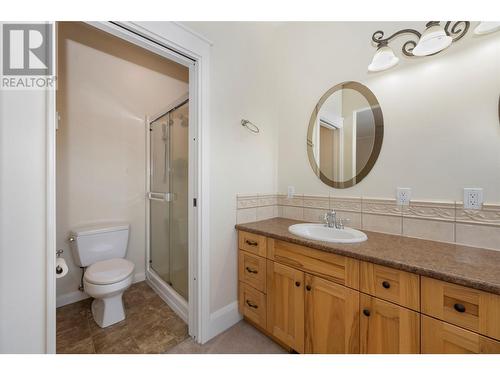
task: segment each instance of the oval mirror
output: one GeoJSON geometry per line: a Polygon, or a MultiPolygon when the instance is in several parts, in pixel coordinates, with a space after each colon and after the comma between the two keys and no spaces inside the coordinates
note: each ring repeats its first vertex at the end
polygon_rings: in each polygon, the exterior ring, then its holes
{"type": "Polygon", "coordinates": [[[314,173],[326,184],[335,188],[348,188],[360,182],[372,169],[377,159],[381,149],[383,137],[383,115],[379,104],[374,94],[365,86],[357,82],[350,81],[339,84],[333,87],[322,96],[315,108],[310,119],[307,137],[307,147],[309,160],[314,173]]]}

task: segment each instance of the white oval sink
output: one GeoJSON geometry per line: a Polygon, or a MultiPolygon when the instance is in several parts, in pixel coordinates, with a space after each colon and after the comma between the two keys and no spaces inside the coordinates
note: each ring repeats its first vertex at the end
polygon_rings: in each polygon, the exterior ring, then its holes
{"type": "Polygon", "coordinates": [[[356,229],[345,227],[344,229],[330,228],[323,224],[303,223],[305,224],[298,224],[292,225],[288,228],[290,233],[291,233],[304,238],[322,241],[338,243],[356,243],[368,240],[366,234],[356,229]]]}

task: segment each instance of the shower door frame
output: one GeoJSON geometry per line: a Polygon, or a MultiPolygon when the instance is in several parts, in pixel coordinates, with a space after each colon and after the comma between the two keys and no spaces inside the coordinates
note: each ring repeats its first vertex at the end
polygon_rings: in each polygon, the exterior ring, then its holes
{"type": "MultiPolygon", "coordinates": [[[[190,183],[189,187],[189,199],[197,199],[197,206],[189,205],[189,280],[188,323],[190,336],[198,343],[204,343],[221,329],[214,328],[210,318],[209,298],[210,294],[209,255],[209,216],[210,212],[209,199],[210,174],[209,169],[209,71],[210,49],[213,43],[177,22],[120,22],[99,21],[86,23],[112,35],[132,43],[144,49],[174,61],[189,68],[189,97],[190,101],[189,116],[190,129],[189,162],[190,183]]],[[[56,284],[55,280],[56,242],[56,206],[55,140],[58,119],[56,109],[56,88],[47,90],[46,103],[46,191],[46,205],[47,209],[46,220],[46,271],[47,275],[46,288],[45,353],[56,353],[56,284]]],[[[57,46],[57,22],[52,23],[53,46],[57,46]]],[[[57,47],[53,51],[53,61],[57,61],[57,47]]]]}
{"type": "MultiPolygon", "coordinates": [[[[185,322],[189,324],[189,302],[191,289],[188,285],[188,301],[185,300],[175,289],[159,276],[157,272],[151,266],[151,220],[150,216],[151,208],[151,200],[147,197],[146,203],[146,278],[150,281],[153,288],[185,322]]],[[[191,105],[189,101],[189,94],[182,96],[170,104],[162,111],[152,116],[146,116],[145,123],[146,145],[146,192],[151,192],[151,133],[150,128],[152,123],[171,112],[182,105],[186,104],[191,105]]],[[[188,162],[189,167],[188,188],[190,190],[192,177],[191,168],[191,150],[189,150],[188,162]]],[[[191,234],[191,219],[189,219],[188,232],[188,237],[189,247],[191,247],[191,242],[193,238],[191,234]]],[[[188,269],[191,254],[188,249],[188,269]]],[[[189,126],[191,126],[190,118],[188,120],[189,126]]],[[[188,282],[189,280],[189,269],[188,271],[188,282]]],[[[192,216],[189,212],[188,217],[192,216]]],[[[189,106],[189,115],[191,110],[189,106]]],[[[187,206],[192,206],[192,203],[187,206]]]]}

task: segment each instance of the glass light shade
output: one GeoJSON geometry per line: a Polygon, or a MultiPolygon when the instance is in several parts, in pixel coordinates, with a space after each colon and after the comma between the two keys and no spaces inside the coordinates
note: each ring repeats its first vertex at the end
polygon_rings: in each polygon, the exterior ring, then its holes
{"type": "Polygon", "coordinates": [[[413,55],[418,56],[427,56],[441,51],[445,49],[450,46],[452,42],[452,38],[448,36],[442,27],[438,25],[429,27],[425,30],[418,43],[412,51],[413,55]]]}
{"type": "Polygon", "coordinates": [[[500,30],[500,22],[480,22],[478,26],[474,29],[474,33],[478,35],[486,34],[495,32],[499,30],[500,30]]]}
{"type": "Polygon", "coordinates": [[[368,67],[368,70],[372,72],[382,71],[390,68],[398,64],[399,58],[395,56],[391,48],[387,46],[382,47],[378,48],[373,58],[371,63],[368,67]]]}

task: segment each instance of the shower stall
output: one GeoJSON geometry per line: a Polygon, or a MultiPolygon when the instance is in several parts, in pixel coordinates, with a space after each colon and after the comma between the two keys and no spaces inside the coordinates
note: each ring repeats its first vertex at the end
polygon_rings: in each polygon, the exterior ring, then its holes
{"type": "Polygon", "coordinates": [[[188,209],[189,141],[189,103],[187,96],[180,99],[164,112],[150,119],[147,124],[149,129],[148,186],[148,221],[148,263],[147,267],[148,277],[157,291],[171,306],[182,317],[187,321],[188,307],[188,209]]]}

